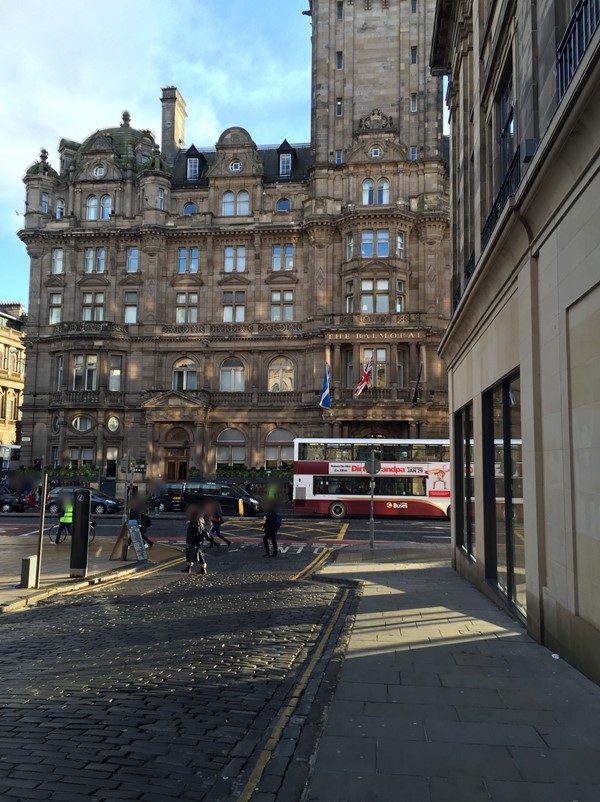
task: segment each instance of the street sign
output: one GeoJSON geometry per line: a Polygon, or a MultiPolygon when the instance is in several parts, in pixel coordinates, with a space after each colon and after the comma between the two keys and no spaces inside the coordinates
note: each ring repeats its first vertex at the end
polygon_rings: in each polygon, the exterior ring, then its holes
{"type": "Polygon", "coordinates": [[[368,473],[373,477],[381,470],[381,462],[378,458],[374,458],[368,460],[365,464],[365,468],[368,473]]]}

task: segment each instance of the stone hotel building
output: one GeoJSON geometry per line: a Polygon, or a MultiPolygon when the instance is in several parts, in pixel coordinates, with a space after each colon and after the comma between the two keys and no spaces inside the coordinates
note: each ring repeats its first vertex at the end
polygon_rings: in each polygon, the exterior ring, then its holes
{"type": "Polygon", "coordinates": [[[20,234],[31,260],[28,336],[28,370],[23,410],[24,462],[43,456],[51,465],[96,467],[105,476],[115,476],[120,459],[128,455],[145,468],[145,478],[183,479],[192,468],[212,476],[220,466],[274,468],[291,463],[294,436],[363,436],[442,437],[448,434],[446,375],[437,351],[450,314],[449,211],[440,78],[431,76],[427,67],[435,12],[432,0],[329,2],[310,2],[312,33],[312,142],[259,147],[242,127],[227,128],[213,149],[185,143],[186,104],[176,87],[163,88],[160,147],[151,131],[136,128],[126,112],[116,126],[97,129],[81,142],[60,139],[56,169],[44,151],[26,173],[26,222],[20,234]],[[326,362],[331,370],[332,410],[324,413],[318,405],[326,362]],[[371,387],[355,400],[352,393],[370,356],[375,360],[371,387]]]}

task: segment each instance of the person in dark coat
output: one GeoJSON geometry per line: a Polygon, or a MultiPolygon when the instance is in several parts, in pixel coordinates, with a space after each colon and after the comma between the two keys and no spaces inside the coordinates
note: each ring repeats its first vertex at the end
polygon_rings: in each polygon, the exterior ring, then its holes
{"type": "Polygon", "coordinates": [[[199,574],[207,574],[207,566],[203,556],[201,548],[203,539],[203,532],[204,528],[201,513],[199,509],[195,507],[188,507],[189,518],[186,530],[186,548],[185,553],[186,567],[182,569],[183,573],[191,574],[194,563],[199,562],[199,574]]]}
{"type": "Polygon", "coordinates": [[[263,522],[263,531],[264,529],[263,543],[266,557],[271,556],[270,552],[269,541],[273,549],[272,557],[276,557],[278,553],[277,538],[277,534],[281,525],[281,518],[277,512],[275,503],[271,502],[266,507],[266,511],[263,522]]]}

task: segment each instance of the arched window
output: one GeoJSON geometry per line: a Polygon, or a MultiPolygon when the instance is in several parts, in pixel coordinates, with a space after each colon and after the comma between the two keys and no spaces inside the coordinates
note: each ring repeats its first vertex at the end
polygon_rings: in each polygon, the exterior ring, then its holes
{"type": "Polygon", "coordinates": [[[95,195],[91,195],[87,197],[86,206],[86,220],[98,220],[98,200],[95,195]]]}
{"type": "Polygon", "coordinates": [[[63,219],[65,215],[65,203],[64,199],[59,198],[56,202],[55,216],[57,220],[63,219]]]}
{"type": "Polygon", "coordinates": [[[293,465],[293,441],[294,435],[287,429],[282,428],[276,429],[269,433],[265,439],[265,467],[273,469],[293,465]]]}
{"type": "Polygon", "coordinates": [[[268,392],[289,392],[294,390],[294,367],[292,362],[286,357],[279,357],[271,361],[268,370],[268,392]]]}
{"type": "Polygon", "coordinates": [[[173,371],[172,388],[176,390],[185,391],[197,390],[197,370],[196,365],[190,358],[182,358],[177,361],[174,366],[173,371]]]}
{"type": "Polygon", "coordinates": [[[235,197],[233,192],[229,191],[224,193],[222,203],[222,212],[223,216],[233,216],[235,213],[235,197]]]}
{"type": "Polygon", "coordinates": [[[243,392],[245,389],[245,371],[243,363],[240,359],[233,357],[229,357],[222,363],[220,371],[220,392],[243,392]]]}
{"type": "Polygon", "coordinates": [[[242,432],[236,429],[230,428],[222,431],[217,438],[217,466],[241,467],[245,467],[246,459],[246,439],[242,432]]]}
{"type": "Polygon", "coordinates": [[[250,198],[249,194],[245,189],[237,193],[237,215],[250,215],[250,198]]]}
{"type": "Polygon", "coordinates": [[[362,186],[362,205],[372,205],[374,202],[374,183],[372,179],[364,179],[362,186]]]}
{"type": "Polygon", "coordinates": [[[276,209],[277,212],[286,212],[290,211],[291,205],[289,199],[286,198],[282,198],[277,202],[276,209]]]}
{"type": "Polygon", "coordinates": [[[16,348],[10,348],[9,353],[9,370],[15,373],[19,371],[19,354],[16,348]]]}
{"type": "Polygon", "coordinates": [[[189,216],[193,215],[197,213],[197,208],[196,204],[192,202],[189,202],[184,205],[183,210],[183,216],[189,216]]]}
{"type": "Polygon", "coordinates": [[[105,220],[110,219],[112,208],[112,201],[111,196],[107,195],[103,195],[101,199],[100,206],[100,219],[105,220]]]}
{"type": "Polygon", "coordinates": [[[377,189],[377,204],[389,204],[389,182],[386,178],[382,178],[378,180],[377,189]]]}

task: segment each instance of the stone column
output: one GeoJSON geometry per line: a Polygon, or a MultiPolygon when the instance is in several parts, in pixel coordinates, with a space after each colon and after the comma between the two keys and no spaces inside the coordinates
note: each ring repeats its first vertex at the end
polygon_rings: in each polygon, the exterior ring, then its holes
{"type": "Polygon", "coordinates": [[[248,447],[249,449],[250,463],[250,467],[260,468],[261,467],[258,449],[258,425],[253,423],[254,424],[250,424],[250,435],[248,447]]]}
{"type": "Polygon", "coordinates": [[[155,439],[154,424],[146,422],[146,441],[145,454],[147,475],[154,477],[156,473],[156,467],[154,463],[155,457],[154,439],[155,439]]]}
{"type": "Polygon", "coordinates": [[[96,453],[95,460],[96,467],[104,473],[103,468],[105,466],[104,451],[104,421],[97,423],[97,425],[96,453]]]}
{"type": "Polygon", "coordinates": [[[205,434],[205,424],[202,422],[196,422],[194,432],[194,461],[197,467],[203,476],[206,474],[204,444],[205,434]]]}

